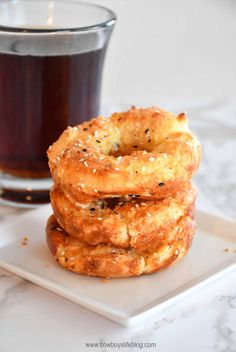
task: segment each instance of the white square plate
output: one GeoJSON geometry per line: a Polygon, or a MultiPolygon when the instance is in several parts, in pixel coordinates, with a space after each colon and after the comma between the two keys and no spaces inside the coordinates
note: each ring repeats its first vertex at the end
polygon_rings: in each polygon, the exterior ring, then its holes
{"type": "Polygon", "coordinates": [[[236,266],[236,223],[201,211],[197,211],[197,230],[192,247],[186,257],[174,266],[156,274],[134,278],[120,279],[111,279],[108,283],[104,283],[102,279],[77,275],[60,267],[50,254],[45,241],[45,225],[48,217],[51,213],[51,207],[47,205],[20,216],[11,224],[0,227],[0,266],[41,286],[76,303],[125,326],[132,326],[141,322],[174,303],[181,298],[208,283],[236,266]],[[28,239],[28,245],[23,247],[21,243],[26,235],[28,239]]]}

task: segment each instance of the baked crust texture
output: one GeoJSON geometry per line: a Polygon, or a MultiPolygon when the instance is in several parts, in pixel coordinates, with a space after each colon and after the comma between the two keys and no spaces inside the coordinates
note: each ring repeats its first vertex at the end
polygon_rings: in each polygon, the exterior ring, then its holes
{"type": "Polygon", "coordinates": [[[196,138],[189,130],[186,113],[182,113],[177,116],[164,110],[154,107],[143,109],[138,109],[133,107],[128,112],[114,113],[110,118],[98,117],[75,127],[68,127],[54,144],[48,150],[49,165],[54,182],[66,193],[79,202],[89,202],[95,199],[118,197],[134,194],[138,195],[143,199],[160,199],[175,193],[186,186],[199,166],[200,158],[200,145],[196,138]]]}
{"type": "Polygon", "coordinates": [[[108,278],[136,276],[144,274],[150,274],[166,268],[180,260],[187,252],[191,244],[195,229],[195,223],[191,214],[181,219],[178,224],[174,229],[171,236],[152,252],[137,253],[133,248],[118,248],[108,244],[101,244],[94,246],[89,245],[77,240],[66,233],[59,225],[53,215],[49,218],[46,230],[48,246],[51,252],[60,265],[76,273],[92,276],[96,276],[108,278]]]}
{"type": "Polygon", "coordinates": [[[189,184],[187,188],[178,192],[173,196],[169,196],[161,200],[149,201],[131,197],[124,199],[118,198],[98,200],[88,203],[74,203],[67,198],[60,188],[54,187],[51,191],[51,202],[55,217],[60,226],[71,236],[81,241],[91,245],[97,245],[101,243],[109,243],[115,246],[126,248],[132,247],[138,252],[146,251],[158,247],[163,238],[168,237],[169,232],[177,225],[179,220],[191,211],[194,208],[197,192],[195,185],[189,184]]]}

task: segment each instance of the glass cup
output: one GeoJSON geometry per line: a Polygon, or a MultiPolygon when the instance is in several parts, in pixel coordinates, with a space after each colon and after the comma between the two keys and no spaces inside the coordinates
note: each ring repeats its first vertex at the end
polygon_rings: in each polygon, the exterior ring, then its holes
{"type": "Polygon", "coordinates": [[[109,9],[96,5],[70,0],[19,0],[7,1],[1,0],[0,5],[0,203],[17,205],[29,207],[48,202],[51,182],[46,153],[47,149],[59,136],[68,125],[73,126],[98,115],[99,111],[101,82],[104,59],[110,36],[116,20],[115,14],[109,9]]]}

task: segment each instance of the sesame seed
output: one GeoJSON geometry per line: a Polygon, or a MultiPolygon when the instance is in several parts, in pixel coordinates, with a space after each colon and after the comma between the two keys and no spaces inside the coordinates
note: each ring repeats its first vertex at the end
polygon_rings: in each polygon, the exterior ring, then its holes
{"type": "Polygon", "coordinates": [[[146,134],[149,132],[149,128],[148,127],[145,131],[145,135],[146,134]]]}
{"type": "Polygon", "coordinates": [[[143,203],[142,201],[141,206],[146,206],[146,203],[143,203]]]}
{"type": "Polygon", "coordinates": [[[83,131],[87,131],[89,129],[87,128],[83,128],[83,131]]]}
{"type": "Polygon", "coordinates": [[[134,205],[136,206],[134,207],[139,208],[139,205],[137,204],[134,205]]]}
{"type": "Polygon", "coordinates": [[[103,219],[101,218],[97,218],[97,220],[101,221],[103,219]]]}
{"type": "Polygon", "coordinates": [[[92,135],[88,135],[87,138],[86,143],[89,143],[92,137],[90,136],[92,135]]]}
{"type": "Polygon", "coordinates": [[[155,158],[154,157],[150,157],[149,160],[149,161],[154,162],[155,160],[155,158]]]}
{"type": "Polygon", "coordinates": [[[141,169],[142,171],[143,173],[146,169],[145,165],[144,167],[143,165],[141,169]]]}
{"type": "Polygon", "coordinates": [[[120,171],[120,169],[116,167],[115,168],[116,171],[120,171]]]}
{"type": "Polygon", "coordinates": [[[81,162],[84,162],[86,160],[82,158],[83,159],[78,160],[81,162]]]}
{"type": "Polygon", "coordinates": [[[79,184],[81,188],[84,188],[85,186],[85,184],[81,183],[83,184],[79,184]]]}
{"type": "Polygon", "coordinates": [[[149,217],[153,216],[148,212],[146,213],[148,217],[149,217]]]}
{"type": "Polygon", "coordinates": [[[31,201],[32,200],[32,196],[28,195],[27,197],[26,195],[26,200],[31,201]]]}
{"type": "Polygon", "coordinates": [[[179,254],[179,250],[177,248],[175,251],[175,255],[178,255],[179,254]]]}
{"type": "Polygon", "coordinates": [[[98,136],[98,132],[97,129],[94,133],[95,138],[99,137],[98,136]]]}
{"type": "Polygon", "coordinates": [[[84,160],[84,164],[87,168],[88,167],[88,163],[85,161],[84,160]]]}
{"type": "Polygon", "coordinates": [[[93,170],[93,173],[97,173],[95,172],[97,171],[95,167],[93,170]]]}
{"type": "Polygon", "coordinates": [[[94,192],[97,193],[98,192],[97,189],[94,189],[94,192]]]}
{"type": "Polygon", "coordinates": [[[87,209],[88,206],[85,204],[80,203],[76,202],[75,203],[76,207],[82,208],[83,209],[87,209]]]}

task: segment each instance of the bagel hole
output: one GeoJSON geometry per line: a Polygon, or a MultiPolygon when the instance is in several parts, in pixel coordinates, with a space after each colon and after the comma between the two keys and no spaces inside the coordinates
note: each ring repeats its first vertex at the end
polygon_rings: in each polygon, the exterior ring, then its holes
{"type": "Polygon", "coordinates": [[[126,146],[126,148],[124,148],[120,147],[119,149],[115,150],[111,150],[111,153],[110,151],[109,155],[117,158],[121,156],[122,157],[134,154],[134,153],[142,151],[141,152],[147,151],[145,152],[150,152],[152,151],[151,144],[149,148],[146,144],[145,146],[140,144],[135,144],[131,146],[126,146]]]}

